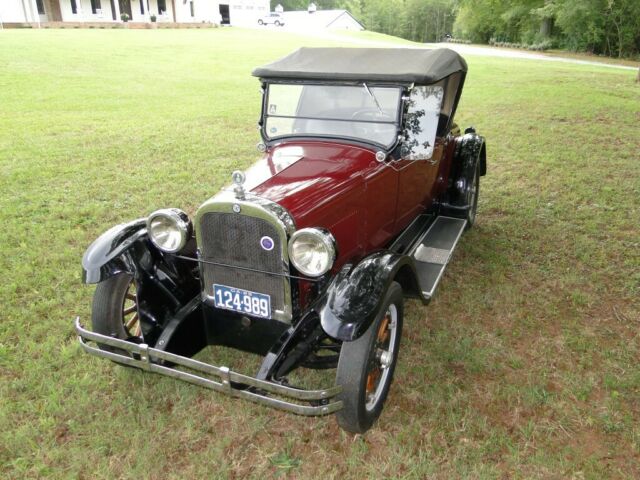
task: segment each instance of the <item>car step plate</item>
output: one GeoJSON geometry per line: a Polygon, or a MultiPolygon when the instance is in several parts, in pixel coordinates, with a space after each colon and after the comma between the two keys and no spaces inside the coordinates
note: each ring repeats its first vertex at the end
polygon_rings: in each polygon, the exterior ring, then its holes
{"type": "Polygon", "coordinates": [[[458,218],[438,216],[419,241],[412,252],[423,295],[428,298],[432,297],[456,246],[467,224],[467,220],[458,218]]]}

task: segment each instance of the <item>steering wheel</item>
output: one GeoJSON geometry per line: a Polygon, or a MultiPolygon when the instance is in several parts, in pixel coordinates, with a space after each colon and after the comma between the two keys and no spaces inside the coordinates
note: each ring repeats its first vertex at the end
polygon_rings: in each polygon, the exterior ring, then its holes
{"type": "Polygon", "coordinates": [[[392,117],[386,113],[382,112],[376,108],[367,108],[365,109],[356,110],[351,116],[351,120],[356,121],[351,126],[356,136],[366,138],[376,134],[379,126],[374,123],[363,123],[357,122],[357,120],[366,120],[373,121],[378,120],[386,122],[393,121],[392,117]]]}
{"type": "Polygon", "coordinates": [[[376,108],[367,108],[363,109],[357,110],[351,115],[351,119],[354,120],[360,119],[361,120],[368,120],[366,119],[374,120],[378,119],[386,121],[392,121],[393,119],[391,116],[384,112],[382,112],[376,108]]]}

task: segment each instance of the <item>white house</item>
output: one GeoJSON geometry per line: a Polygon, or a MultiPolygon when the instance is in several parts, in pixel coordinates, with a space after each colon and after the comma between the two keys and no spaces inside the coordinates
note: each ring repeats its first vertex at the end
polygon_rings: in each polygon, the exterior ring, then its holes
{"type": "MultiPolygon", "coordinates": [[[[305,11],[285,11],[280,14],[284,16],[285,25],[290,28],[305,30],[332,29],[343,29],[360,31],[365,29],[361,23],[346,10],[319,10],[315,8],[310,8],[305,11]]],[[[312,3],[311,6],[316,7],[312,3]]]]}
{"type": "Polygon", "coordinates": [[[258,18],[269,13],[270,5],[269,0],[126,0],[0,0],[0,22],[7,24],[33,24],[53,22],[78,22],[105,23],[121,22],[121,14],[126,13],[132,22],[150,22],[150,15],[155,15],[158,22],[193,23],[218,23],[236,25],[255,25],[258,18]]]}

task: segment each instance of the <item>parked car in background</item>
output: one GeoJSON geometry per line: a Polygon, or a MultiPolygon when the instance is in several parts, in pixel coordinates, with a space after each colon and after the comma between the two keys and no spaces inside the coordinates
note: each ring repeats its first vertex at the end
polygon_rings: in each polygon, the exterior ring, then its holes
{"type": "Polygon", "coordinates": [[[258,19],[258,25],[267,25],[272,24],[276,26],[284,26],[285,22],[284,23],[284,18],[280,13],[273,12],[268,15],[262,17],[258,19]]]}
{"type": "Polygon", "coordinates": [[[160,209],[143,218],[111,228],[91,245],[82,259],[83,282],[97,285],[93,303],[91,332],[76,319],[75,327],[83,348],[91,354],[302,415],[336,414],[340,426],[350,432],[366,432],[379,417],[391,385],[400,350],[405,296],[429,303],[460,238],[476,221],[480,177],[486,174],[485,139],[469,127],[463,135],[453,121],[468,69],[464,59],[451,50],[399,49],[303,48],[280,60],[254,70],[262,85],[261,142],[257,147],[263,156],[246,172],[234,171],[231,185],[204,202],[192,217],[178,208],[160,209]],[[208,345],[222,345],[262,356],[262,364],[254,376],[237,373],[227,367],[203,363],[190,358],[208,345]],[[335,369],[335,381],[310,390],[290,379],[297,369],[335,369]]]}

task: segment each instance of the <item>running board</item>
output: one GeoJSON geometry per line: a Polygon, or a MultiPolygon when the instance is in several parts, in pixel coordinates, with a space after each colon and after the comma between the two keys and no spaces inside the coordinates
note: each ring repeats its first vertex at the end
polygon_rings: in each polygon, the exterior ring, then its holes
{"type": "Polygon", "coordinates": [[[465,219],[442,216],[438,216],[412,249],[411,254],[415,261],[415,265],[422,293],[426,300],[431,299],[458,242],[467,224],[465,219]]]}

